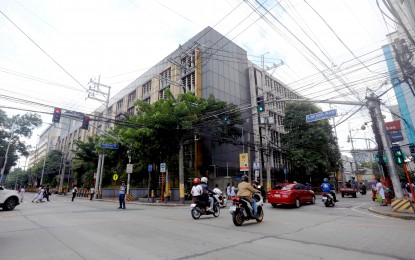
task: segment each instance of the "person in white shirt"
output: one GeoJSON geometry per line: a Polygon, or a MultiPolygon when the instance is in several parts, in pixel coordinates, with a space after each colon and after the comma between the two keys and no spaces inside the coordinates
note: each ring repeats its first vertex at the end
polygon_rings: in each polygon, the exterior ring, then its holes
{"type": "Polygon", "coordinates": [[[199,178],[195,178],[193,181],[194,185],[192,188],[191,193],[193,200],[195,203],[199,200],[201,199],[201,195],[203,194],[203,190],[201,185],[200,184],[200,180],[199,178]]]}
{"type": "Polygon", "coordinates": [[[383,185],[379,178],[378,177],[376,185],[377,193],[381,196],[382,200],[382,204],[380,205],[384,206],[387,206],[385,197],[385,193],[383,187],[383,185]]]}
{"type": "Polygon", "coordinates": [[[21,199],[20,202],[23,202],[24,194],[25,194],[25,190],[24,186],[22,186],[19,192],[20,194],[21,199]]]}
{"type": "MultiPolygon", "coordinates": [[[[217,187],[220,185],[216,184],[215,185],[215,189],[214,187],[213,192],[219,195],[220,197],[222,195],[222,191],[217,187]]],[[[222,196],[222,205],[224,202],[224,196],[222,196]]]]}

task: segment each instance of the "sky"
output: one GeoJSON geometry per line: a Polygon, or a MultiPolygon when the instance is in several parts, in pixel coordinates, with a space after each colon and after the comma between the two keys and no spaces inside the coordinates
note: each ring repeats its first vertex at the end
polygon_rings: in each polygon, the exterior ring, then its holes
{"type": "MultiPolygon", "coordinates": [[[[259,65],[263,55],[266,66],[270,67],[283,61],[284,65],[268,70],[273,76],[304,97],[314,100],[363,101],[369,90],[382,95],[382,100],[386,106],[396,104],[394,93],[389,91],[390,83],[381,49],[382,45],[387,44],[386,35],[395,30],[394,24],[382,15],[374,0],[282,0],[278,1],[228,0],[156,0],[152,1],[136,0],[1,0],[0,6],[0,107],[10,115],[26,113],[22,109],[40,112],[45,123],[28,142],[34,146],[37,141],[36,136],[48,126],[52,119],[51,113],[55,107],[86,113],[90,113],[101,105],[99,101],[86,99],[89,81],[100,79],[100,83],[111,86],[111,97],[208,25],[246,50],[251,61],[259,65]]],[[[374,138],[369,127],[361,131],[361,126],[370,120],[366,107],[360,110],[356,106],[318,104],[323,110],[337,109],[336,130],[341,150],[351,150],[351,144],[346,141],[350,131],[356,139],[355,148],[367,148],[363,138],[374,138]]],[[[383,112],[387,114],[387,109],[384,105],[383,112]]]]}

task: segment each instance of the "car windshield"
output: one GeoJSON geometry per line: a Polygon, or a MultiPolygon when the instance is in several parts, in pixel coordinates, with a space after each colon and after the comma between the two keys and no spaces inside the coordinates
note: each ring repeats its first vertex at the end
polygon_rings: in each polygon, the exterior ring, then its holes
{"type": "Polygon", "coordinates": [[[281,185],[277,185],[272,189],[275,190],[290,190],[291,188],[294,184],[287,184],[289,185],[279,184],[281,185]]]}

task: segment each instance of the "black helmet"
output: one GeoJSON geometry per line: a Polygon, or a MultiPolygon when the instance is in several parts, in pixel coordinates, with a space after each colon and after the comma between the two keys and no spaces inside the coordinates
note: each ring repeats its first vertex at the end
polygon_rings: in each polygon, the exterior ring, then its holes
{"type": "Polygon", "coordinates": [[[244,175],[241,177],[242,182],[243,181],[248,181],[248,176],[244,175]]]}

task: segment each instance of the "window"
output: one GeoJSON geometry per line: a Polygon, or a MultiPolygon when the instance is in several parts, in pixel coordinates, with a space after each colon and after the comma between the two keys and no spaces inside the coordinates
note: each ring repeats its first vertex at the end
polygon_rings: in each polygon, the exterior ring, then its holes
{"type": "Polygon", "coordinates": [[[127,112],[128,115],[134,115],[135,113],[135,107],[132,107],[128,109],[127,112]]]}
{"type": "Polygon", "coordinates": [[[169,87],[165,88],[163,90],[159,91],[159,99],[166,99],[166,90],[171,88],[169,87]]]}
{"type": "Polygon", "coordinates": [[[169,68],[161,73],[160,74],[160,89],[162,89],[170,86],[171,78],[171,68],[169,68]]]}
{"type": "Polygon", "coordinates": [[[142,88],[143,90],[143,97],[148,96],[151,94],[151,81],[148,81],[148,82],[144,84],[142,88]]]}
{"type": "Polygon", "coordinates": [[[150,97],[143,100],[143,101],[148,103],[149,105],[151,103],[150,100],[151,102],[150,98],[150,97]]]}
{"type": "Polygon", "coordinates": [[[184,93],[189,92],[195,92],[195,72],[192,73],[182,78],[182,84],[184,89],[184,93]]]}
{"type": "Polygon", "coordinates": [[[181,73],[182,77],[183,77],[192,72],[194,72],[195,64],[195,52],[193,51],[190,55],[186,55],[186,56],[181,58],[180,64],[181,66],[181,73]]]}
{"type": "Polygon", "coordinates": [[[134,91],[128,95],[128,101],[127,106],[129,107],[133,106],[133,104],[136,98],[136,91],[134,91]]]}
{"type": "Polygon", "coordinates": [[[118,113],[122,112],[123,106],[123,99],[121,99],[121,100],[117,102],[116,109],[116,114],[120,114],[118,113]]]}

